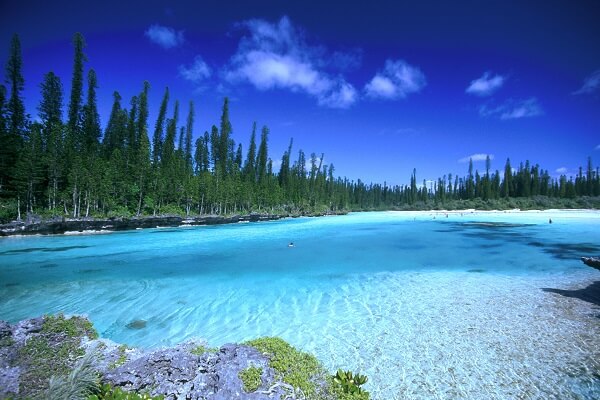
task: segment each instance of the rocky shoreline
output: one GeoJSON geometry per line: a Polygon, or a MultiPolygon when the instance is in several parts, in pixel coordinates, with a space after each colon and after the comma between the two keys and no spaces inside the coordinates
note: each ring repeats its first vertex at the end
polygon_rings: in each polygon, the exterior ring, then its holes
{"type": "Polygon", "coordinates": [[[108,232],[161,227],[195,226],[206,225],[216,225],[236,223],[268,221],[277,220],[290,217],[311,216],[338,215],[345,214],[345,212],[337,212],[335,213],[307,214],[264,214],[254,213],[246,215],[238,215],[226,216],[210,215],[189,217],[173,216],[153,216],[125,218],[121,217],[101,219],[89,218],[76,219],[60,218],[45,220],[31,218],[26,221],[15,221],[0,225],[0,236],[29,235],[45,235],[94,232],[108,232]]]}
{"type": "MultiPolygon", "coordinates": [[[[97,383],[127,392],[142,393],[152,396],[164,396],[164,399],[215,400],[241,399],[254,400],[281,399],[303,399],[309,394],[311,398],[330,399],[340,398],[340,388],[332,386],[332,379],[313,356],[299,351],[279,338],[263,338],[243,344],[226,344],[218,348],[207,348],[205,342],[194,340],[173,347],[154,350],[135,349],[100,338],[87,318],[78,316],[66,317],[59,315],[41,317],[25,320],[12,324],[0,320],[0,399],[52,398],[52,380],[61,379],[78,381],[69,375],[84,359],[91,363],[97,383]],[[254,385],[250,388],[244,374],[251,370],[255,371],[254,385]]],[[[360,396],[343,397],[349,400],[368,400],[368,394],[363,391],[360,396]]],[[[85,394],[81,399],[89,399],[85,394]]]]}

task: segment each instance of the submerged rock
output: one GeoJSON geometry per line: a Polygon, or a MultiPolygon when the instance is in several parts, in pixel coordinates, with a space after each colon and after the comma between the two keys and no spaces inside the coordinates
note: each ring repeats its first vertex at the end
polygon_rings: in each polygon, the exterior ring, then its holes
{"type": "Polygon", "coordinates": [[[132,329],[137,330],[145,328],[147,324],[147,321],[143,320],[134,320],[127,324],[126,326],[128,329],[132,329]]]}

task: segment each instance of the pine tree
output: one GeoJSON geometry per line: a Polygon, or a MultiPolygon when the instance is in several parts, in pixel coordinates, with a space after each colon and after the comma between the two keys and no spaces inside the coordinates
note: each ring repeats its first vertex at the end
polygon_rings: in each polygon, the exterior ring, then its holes
{"type": "Polygon", "coordinates": [[[588,157],[587,169],[586,176],[586,187],[585,194],[589,196],[593,196],[593,168],[592,161],[591,157],[588,157]]]}
{"type": "Polygon", "coordinates": [[[68,117],[68,129],[75,147],[79,149],[80,143],[79,132],[81,127],[82,113],[83,81],[83,64],[87,59],[83,52],[85,45],[84,36],[80,33],[76,33],[73,38],[73,44],[75,52],[73,66],[73,72],[68,117]]]}
{"type": "Polygon", "coordinates": [[[150,169],[150,145],[148,135],[147,123],[148,113],[148,94],[150,87],[149,83],[145,80],[143,90],[139,97],[139,110],[138,114],[136,142],[138,143],[137,162],[137,187],[139,191],[138,198],[137,212],[136,215],[140,215],[142,211],[144,197],[146,194],[145,190],[146,182],[150,169]]]}
{"type": "Polygon", "coordinates": [[[96,89],[98,88],[96,75],[94,70],[90,69],[88,73],[88,83],[87,102],[83,109],[82,131],[83,133],[83,149],[85,153],[89,155],[94,154],[97,150],[101,132],[99,115],[97,110],[96,97],[96,89]]]}
{"type": "MultiPolygon", "coordinates": [[[[25,107],[21,95],[24,88],[24,79],[22,75],[22,61],[20,40],[16,33],[12,38],[9,53],[9,57],[6,66],[6,82],[10,88],[10,96],[6,105],[6,115],[5,119],[7,123],[5,134],[0,139],[2,139],[2,145],[0,151],[0,195],[4,194],[14,176],[15,164],[18,158],[18,154],[23,144],[27,128],[27,121],[25,113],[25,107]]],[[[3,92],[2,97],[5,96],[3,92]]]]}
{"type": "Polygon", "coordinates": [[[503,184],[503,191],[502,191],[505,198],[506,198],[510,197],[513,193],[512,184],[512,169],[509,158],[508,157],[505,166],[503,184]]]}
{"type": "Polygon", "coordinates": [[[280,170],[278,177],[280,186],[286,189],[289,187],[290,162],[290,157],[293,144],[293,138],[291,138],[287,151],[283,153],[282,160],[280,170]]]}
{"type": "Polygon", "coordinates": [[[47,185],[48,210],[55,210],[56,208],[60,182],[65,166],[64,159],[64,132],[62,118],[62,111],[63,89],[60,79],[52,71],[45,75],[43,83],[41,84],[42,92],[42,99],[38,109],[40,118],[42,125],[42,140],[45,151],[45,160],[47,167],[47,185]]]}
{"type": "Polygon", "coordinates": [[[113,104],[103,139],[102,143],[105,157],[108,159],[115,149],[122,149],[124,145],[127,115],[121,107],[121,96],[116,90],[113,94],[113,104]]]}
{"type": "Polygon", "coordinates": [[[42,90],[42,99],[38,108],[39,116],[45,129],[48,130],[53,126],[62,124],[62,113],[63,91],[62,84],[59,77],[52,72],[48,72],[44,77],[44,80],[40,86],[42,90]]]}
{"type": "Polygon", "coordinates": [[[29,131],[28,137],[24,144],[23,148],[19,155],[17,162],[15,177],[18,203],[18,219],[20,219],[22,201],[24,201],[25,209],[26,213],[33,213],[38,197],[41,192],[40,184],[43,180],[44,170],[42,152],[41,124],[35,122],[29,131]]]}
{"type": "Polygon", "coordinates": [[[6,185],[9,180],[10,175],[9,173],[9,169],[11,165],[11,155],[12,153],[10,143],[10,137],[8,133],[8,116],[6,108],[6,88],[4,85],[0,85],[0,143],[3,143],[0,147],[0,197],[6,194],[6,185]]]}
{"type": "Polygon", "coordinates": [[[243,159],[243,154],[242,145],[243,144],[239,143],[236,152],[235,160],[234,162],[236,171],[239,172],[242,165],[243,159]]]}
{"type": "Polygon", "coordinates": [[[246,181],[251,182],[255,182],[256,178],[256,125],[254,121],[246,160],[243,171],[245,176],[246,181]]]}
{"type": "Polygon", "coordinates": [[[24,103],[21,97],[21,93],[24,88],[24,79],[22,75],[22,64],[21,47],[19,37],[15,34],[12,39],[10,49],[10,54],[6,68],[6,79],[10,86],[11,91],[7,109],[8,109],[9,123],[8,129],[11,136],[20,141],[23,139],[27,126],[24,103]]]}
{"type": "Polygon", "coordinates": [[[217,176],[218,171],[217,171],[220,161],[220,145],[219,132],[217,127],[214,124],[211,129],[210,137],[211,161],[213,167],[213,171],[217,176]]]}
{"type": "Polygon", "coordinates": [[[137,153],[138,147],[136,141],[136,122],[138,114],[138,106],[139,100],[137,96],[133,96],[130,102],[130,109],[128,114],[127,123],[127,134],[126,138],[127,156],[127,165],[134,163],[134,158],[137,153]]]}
{"type": "Polygon", "coordinates": [[[269,130],[267,126],[263,126],[261,133],[261,139],[258,152],[256,165],[257,175],[257,181],[260,183],[264,183],[267,175],[268,149],[268,140],[269,130]]]}
{"type": "Polygon", "coordinates": [[[203,173],[204,158],[203,160],[204,152],[204,142],[202,137],[198,137],[200,138],[197,138],[195,143],[194,164],[194,174],[199,175],[202,171],[203,173]]]}
{"type": "Polygon", "coordinates": [[[193,170],[192,169],[192,138],[193,134],[194,112],[194,105],[193,101],[190,101],[189,106],[189,111],[186,123],[185,138],[184,155],[185,153],[186,166],[189,171],[193,170]]]}
{"type": "Polygon", "coordinates": [[[229,112],[228,99],[229,98],[225,97],[222,111],[220,127],[219,146],[219,161],[220,163],[219,168],[222,174],[226,173],[227,162],[230,136],[232,132],[232,128],[229,119],[229,112]]]}
{"type": "Polygon", "coordinates": [[[156,122],[152,145],[153,147],[152,153],[153,159],[153,165],[158,165],[161,155],[162,147],[163,139],[164,141],[163,135],[165,127],[165,121],[167,109],[169,98],[169,90],[167,86],[165,89],[165,93],[161,102],[158,117],[156,122]]]}
{"type": "Polygon", "coordinates": [[[82,180],[82,156],[81,152],[84,146],[84,141],[82,129],[82,124],[83,68],[83,64],[86,58],[82,51],[85,46],[84,38],[80,33],[76,33],[73,39],[73,43],[75,52],[74,56],[73,71],[67,126],[66,157],[68,161],[68,177],[73,211],[72,213],[73,217],[80,217],[80,211],[81,199],[80,195],[82,180]]]}
{"type": "Polygon", "coordinates": [[[4,138],[8,131],[8,118],[6,106],[7,106],[6,97],[6,87],[0,83],[0,138],[4,138]]]}

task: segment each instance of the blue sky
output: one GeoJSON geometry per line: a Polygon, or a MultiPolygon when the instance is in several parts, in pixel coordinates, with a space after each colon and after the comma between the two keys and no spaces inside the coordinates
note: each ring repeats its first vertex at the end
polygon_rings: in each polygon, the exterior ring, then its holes
{"type": "Polygon", "coordinates": [[[591,156],[597,162],[600,157],[600,5],[593,1],[530,1],[396,2],[250,2],[184,1],[112,2],[75,4],[71,2],[5,1],[0,4],[0,63],[5,66],[11,34],[17,32],[21,37],[26,85],[24,96],[28,112],[35,118],[40,97],[39,86],[45,73],[53,70],[62,80],[67,100],[70,87],[72,60],[71,36],[82,31],[87,43],[88,68],[95,68],[99,83],[98,98],[102,124],[106,124],[114,90],[118,90],[126,103],[141,90],[144,79],[151,83],[150,132],[153,128],[165,86],[181,104],[180,122],[185,116],[190,99],[196,104],[195,136],[219,122],[223,96],[229,96],[234,137],[246,150],[253,121],[270,126],[270,154],[276,165],[292,136],[295,151],[325,153],[325,163],[334,163],[337,174],[369,182],[407,183],[413,168],[417,168],[417,180],[433,179],[448,173],[465,175],[470,156],[479,170],[485,169],[485,155],[492,157],[492,168],[502,170],[507,156],[515,163],[528,160],[550,170],[551,174],[572,173],[591,156]]]}

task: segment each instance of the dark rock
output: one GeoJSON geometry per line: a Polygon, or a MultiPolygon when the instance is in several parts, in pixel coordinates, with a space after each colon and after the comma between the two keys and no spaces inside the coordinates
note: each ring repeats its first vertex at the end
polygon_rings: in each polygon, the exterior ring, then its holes
{"type": "Polygon", "coordinates": [[[0,340],[8,336],[10,336],[12,335],[12,331],[11,326],[8,322],[0,320],[0,340]]]}
{"type": "Polygon", "coordinates": [[[20,367],[0,366],[0,398],[11,398],[11,395],[15,395],[19,393],[20,367]]]}
{"type": "Polygon", "coordinates": [[[40,332],[42,328],[44,321],[43,317],[36,318],[20,321],[16,325],[12,326],[12,333],[14,341],[20,346],[25,342],[29,335],[40,332]]]}
{"type": "Polygon", "coordinates": [[[244,222],[255,222],[281,219],[286,216],[267,214],[250,214],[245,216],[234,215],[230,217],[211,215],[186,218],[173,216],[97,219],[90,218],[74,219],[55,218],[47,220],[32,219],[25,222],[21,221],[15,221],[0,226],[0,236],[46,234],[62,234],[66,232],[105,231],[117,231],[132,230],[140,228],[173,227],[178,227],[182,225],[214,225],[244,222]]]}
{"type": "MultiPolygon", "coordinates": [[[[95,366],[102,377],[102,382],[130,391],[149,392],[153,395],[164,395],[166,400],[185,399],[223,400],[236,399],[248,400],[287,399],[293,388],[277,379],[277,374],[269,365],[269,359],[254,348],[245,345],[231,344],[224,345],[217,352],[207,351],[200,355],[193,354],[192,350],[207,343],[191,341],[169,348],[146,352],[140,349],[130,349],[106,339],[91,339],[87,336],[75,337],[66,337],[62,333],[48,334],[41,332],[44,317],[21,321],[13,325],[0,320],[0,398],[42,396],[44,387],[39,387],[40,382],[30,383],[34,365],[18,354],[29,339],[36,337],[44,337],[50,348],[57,348],[66,340],[72,340],[75,344],[72,350],[77,349],[95,353],[95,366]],[[239,373],[251,366],[262,368],[261,385],[255,392],[246,393],[243,388],[243,383],[239,377],[239,373]]],[[[67,358],[73,362],[81,355],[67,354],[67,358]]],[[[46,384],[49,376],[44,379],[46,384]]]]}
{"type": "Polygon", "coordinates": [[[269,360],[254,348],[242,345],[225,345],[216,353],[208,352],[200,356],[191,354],[184,344],[174,348],[155,351],[144,355],[104,374],[104,379],[110,384],[121,387],[125,390],[141,391],[151,389],[151,395],[164,395],[167,400],[180,399],[252,399],[261,400],[282,398],[283,390],[276,391],[270,396],[260,392],[268,390],[275,382],[275,371],[268,366],[269,360]],[[239,372],[251,366],[261,367],[263,371],[261,387],[255,393],[246,393],[243,389],[243,384],[238,376],[239,372]]]}
{"type": "Polygon", "coordinates": [[[581,257],[581,260],[587,265],[596,269],[600,270],[600,257],[581,257]]]}

